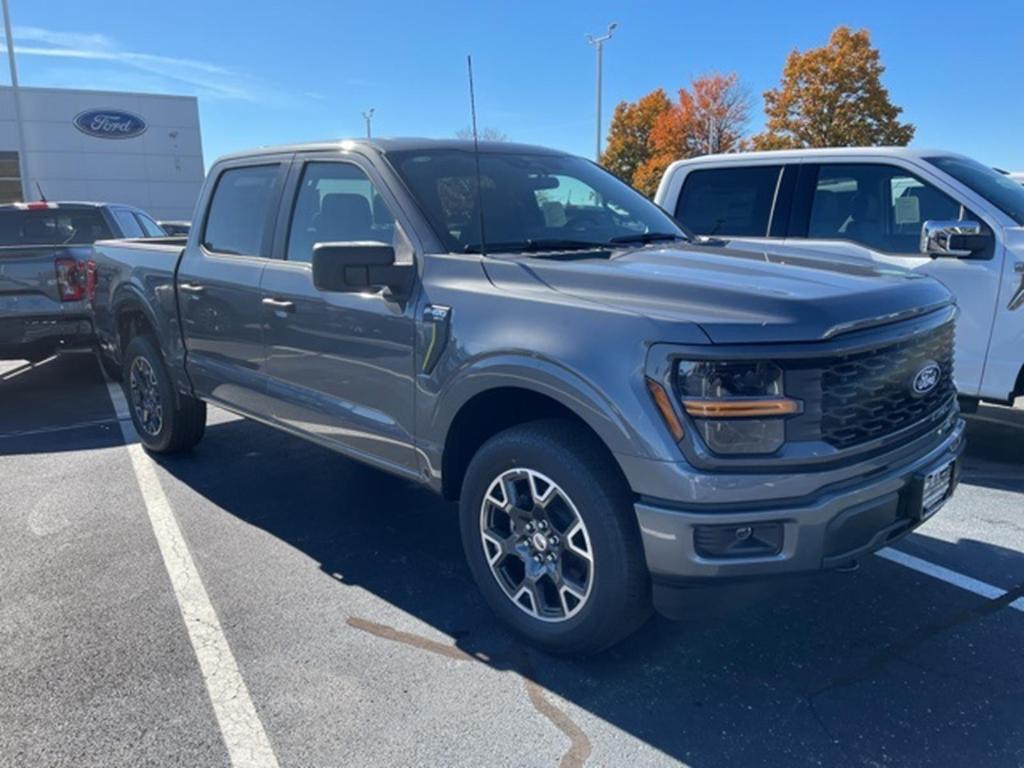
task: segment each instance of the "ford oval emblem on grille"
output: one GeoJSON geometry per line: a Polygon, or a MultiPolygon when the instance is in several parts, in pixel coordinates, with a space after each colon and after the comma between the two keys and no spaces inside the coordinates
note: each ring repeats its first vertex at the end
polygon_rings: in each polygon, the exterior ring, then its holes
{"type": "Polygon", "coordinates": [[[129,139],[140,135],[145,132],[147,127],[145,121],[137,115],[117,109],[93,109],[79,113],[73,120],[74,126],[80,131],[93,137],[107,139],[129,139]]]}
{"type": "Polygon", "coordinates": [[[912,388],[915,395],[920,396],[926,395],[935,389],[939,382],[941,377],[941,368],[937,363],[931,362],[920,369],[914,376],[912,383],[912,388]]]}

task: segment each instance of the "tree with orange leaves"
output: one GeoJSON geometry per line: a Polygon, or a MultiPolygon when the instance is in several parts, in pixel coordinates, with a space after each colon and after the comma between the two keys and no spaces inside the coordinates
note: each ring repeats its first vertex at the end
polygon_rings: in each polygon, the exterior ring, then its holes
{"type": "Polygon", "coordinates": [[[743,133],[749,117],[750,101],[736,74],[711,73],[693,79],[689,89],[680,89],[677,103],[657,117],[649,135],[650,155],[633,177],[633,185],[644,194],[653,196],[667,166],[676,160],[706,154],[735,151],[745,148],[743,133]]]}
{"type": "Polygon", "coordinates": [[[853,31],[841,25],[834,30],[826,46],[802,52],[794,50],[787,59],[780,87],[765,92],[766,130],[752,139],[755,149],[889,145],[907,145],[914,136],[914,125],[897,120],[903,110],[891,102],[888,91],[880,83],[885,67],[881,64],[878,50],[872,47],[868,30],[853,31]]]}
{"type": "Polygon", "coordinates": [[[636,172],[649,160],[651,153],[650,134],[659,117],[672,108],[672,102],[661,88],[644,96],[634,103],[623,101],[617,105],[609,129],[606,148],[600,159],[600,164],[627,183],[633,184],[636,172]]]}

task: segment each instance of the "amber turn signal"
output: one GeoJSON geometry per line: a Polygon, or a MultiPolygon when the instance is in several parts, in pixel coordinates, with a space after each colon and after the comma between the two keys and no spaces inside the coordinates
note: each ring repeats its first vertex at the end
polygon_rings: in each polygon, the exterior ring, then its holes
{"type": "Polygon", "coordinates": [[[689,399],[683,401],[686,412],[693,417],[711,419],[760,417],[774,417],[790,415],[799,412],[799,404],[796,400],[781,398],[752,400],[743,399],[729,400],[711,400],[689,399]]]}
{"type": "Polygon", "coordinates": [[[683,427],[671,404],[668,395],[662,385],[650,378],[646,378],[646,386],[655,404],[672,435],[677,442],[682,439],[684,434],[683,427]]]}

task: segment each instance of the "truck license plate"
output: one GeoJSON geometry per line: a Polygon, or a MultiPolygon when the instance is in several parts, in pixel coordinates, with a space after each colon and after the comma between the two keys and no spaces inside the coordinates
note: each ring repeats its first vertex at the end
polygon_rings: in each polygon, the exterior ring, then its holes
{"type": "Polygon", "coordinates": [[[951,461],[930,473],[924,477],[922,493],[922,506],[920,516],[922,521],[927,519],[938,511],[949,497],[952,489],[955,461],[951,461]]]}

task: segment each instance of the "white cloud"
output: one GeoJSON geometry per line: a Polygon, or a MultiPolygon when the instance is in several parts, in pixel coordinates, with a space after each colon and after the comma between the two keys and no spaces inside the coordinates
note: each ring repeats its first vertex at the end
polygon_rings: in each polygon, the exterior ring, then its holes
{"type": "Polygon", "coordinates": [[[108,36],[97,33],[74,33],[54,31],[36,27],[17,26],[14,30],[14,37],[20,41],[26,41],[68,48],[94,49],[113,48],[113,44],[108,36]]]}
{"type": "MultiPolygon", "coordinates": [[[[20,55],[57,59],[115,63],[174,82],[188,92],[205,98],[238,100],[259,103],[287,100],[291,97],[248,75],[202,60],[164,56],[124,50],[106,35],[61,32],[35,27],[14,27],[15,52],[20,55]]],[[[6,52],[6,48],[0,44],[0,51],[6,52]]]]}

